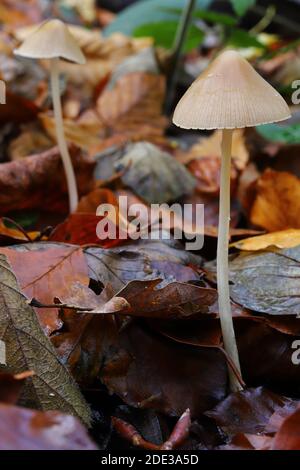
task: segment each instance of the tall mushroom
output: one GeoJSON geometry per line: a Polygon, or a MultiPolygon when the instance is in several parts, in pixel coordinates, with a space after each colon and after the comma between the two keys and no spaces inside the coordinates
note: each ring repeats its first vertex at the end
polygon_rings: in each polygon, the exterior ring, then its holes
{"type": "MultiPolygon", "coordinates": [[[[177,126],[187,129],[222,129],[222,155],[221,170],[217,259],[217,277],[219,301],[219,310],[224,347],[240,374],[240,365],[231,312],[230,299],[228,265],[228,249],[230,214],[230,174],[232,135],[234,129],[255,126],[262,124],[280,121],[290,117],[290,112],[286,103],[277,91],[266,82],[243,57],[233,50],[227,50],[219,55],[210,65],[193,83],[178,103],[173,116],[173,121],[177,126]]],[[[241,387],[235,375],[229,369],[230,382],[232,391],[238,391],[241,387]]]]}
{"type": "Polygon", "coordinates": [[[51,89],[56,129],[57,140],[63,163],[66,176],[69,198],[69,202],[70,212],[74,212],[78,204],[78,194],[75,175],[64,134],[62,111],[59,86],[59,60],[63,59],[80,64],[85,64],[85,58],[74,37],[72,36],[67,27],[63,22],[57,19],[53,19],[43,23],[25,40],[21,46],[14,51],[16,55],[28,58],[39,59],[49,59],[50,65],[51,89]]]}

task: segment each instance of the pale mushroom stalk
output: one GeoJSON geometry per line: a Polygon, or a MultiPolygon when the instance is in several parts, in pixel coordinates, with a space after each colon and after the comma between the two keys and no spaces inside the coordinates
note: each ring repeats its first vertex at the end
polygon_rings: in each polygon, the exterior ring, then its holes
{"type": "Polygon", "coordinates": [[[43,23],[28,34],[24,41],[14,52],[18,56],[35,59],[45,59],[49,60],[52,97],[56,130],[56,135],[66,177],[69,199],[69,206],[70,212],[74,212],[78,204],[78,195],[75,175],[65,138],[59,84],[59,70],[60,58],[78,64],[85,64],[85,58],[76,40],[72,35],[67,26],[60,19],[52,19],[43,23]]]}
{"type": "MultiPolygon", "coordinates": [[[[228,50],[221,53],[193,83],[180,100],[174,112],[173,121],[177,126],[187,129],[222,129],[222,151],[219,216],[219,230],[217,254],[217,277],[219,300],[219,311],[224,347],[227,354],[236,372],[240,373],[240,367],[230,303],[229,272],[228,247],[230,214],[230,172],[232,136],[234,129],[254,126],[283,120],[290,117],[290,112],[288,106],[278,92],[269,85],[254,69],[246,60],[235,51],[228,50]]],[[[237,377],[233,375],[232,369],[228,367],[231,387],[232,391],[240,390],[241,386],[238,382],[237,377]]]]}
{"type": "Polygon", "coordinates": [[[78,193],[75,175],[64,133],[64,128],[60,95],[59,80],[59,58],[50,59],[50,75],[52,95],[54,115],[55,121],[57,142],[61,155],[66,177],[69,197],[69,208],[71,213],[76,210],[78,203],[78,193]]]}
{"type": "MultiPolygon", "coordinates": [[[[219,215],[217,255],[217,277],[219,304],[219,312],[224,345],[225,349],[233,361],[239,373],[241,374],[238,352],[232,318],[230,301],[229,278],[228,246],[230,223],[230,184],[231,162],[231,155],[232,139],[233,129],[223,129],[222,134],[222,156],[221,167],[220,190],[219,215]]],[[[229,367],[230,386],[232,391],[237,391],[243,389],[236,376],[229,367]]]]}

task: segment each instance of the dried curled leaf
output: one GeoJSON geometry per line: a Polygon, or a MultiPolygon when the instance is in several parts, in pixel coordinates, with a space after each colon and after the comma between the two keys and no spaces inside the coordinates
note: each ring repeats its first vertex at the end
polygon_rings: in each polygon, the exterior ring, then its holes
{"type": "Polygon", "coordinates": [[[20,292],[16,278],[5,256],[0,253],[0,339],[6,343],[7,363],[9,368],[16,373],[26,370],[33,370],[36,374],[27,380],[22,398],[22,402],[29,406],[35,407],[44,410],[51,410],[56,409],[79,417],[88,425],[90,421],[90,412],[88,406],[79,391],[69,372],[60,362],[52,345],[41,329],[33,309],[28,304],[25,298],[20,292]]]}

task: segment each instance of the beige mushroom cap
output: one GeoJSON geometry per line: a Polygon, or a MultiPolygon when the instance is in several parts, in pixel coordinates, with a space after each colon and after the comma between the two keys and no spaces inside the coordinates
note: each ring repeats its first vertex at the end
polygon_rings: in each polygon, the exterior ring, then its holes
{"type": "Polygon", "coordinates": [[[178,103],[174,113],[173,120],[174,124],[180,127],[188,129],[228,129],[249,127],[284,120],[291,116],[290,111],[285,101],[277,91],[255,71],[253,67],[236,51],[228,50],[219,55],[209,66],[193,83],[178,103]]]}
{"type": "Polygon", "coordinates": [[[52,19],[41,24],[14,52],[17,55],[28,58],[39,59],[47,59],[62,58],[76,63],[83,64],[85,63],[85,58],[73,35],[70,32],[67,26],[60,20],[56,19],[52,19]]]}

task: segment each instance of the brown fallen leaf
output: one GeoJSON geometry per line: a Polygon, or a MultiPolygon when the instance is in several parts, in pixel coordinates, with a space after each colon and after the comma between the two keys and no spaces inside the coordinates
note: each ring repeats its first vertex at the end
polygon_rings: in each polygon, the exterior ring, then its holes
{"type": "Polygon", "coordinates": [[[53,142],[42,130],[38,129],[36,125],[30,124],[26,126],[22,126],[22,131],[20,135],[14,139],[11,140],[9,145],[8,152],[11,160],[16,160],[35,154],[43,152],[53,147],[53,142]]]}
{"type": "MultiPolygon", "coordinates": [[[[81,121],[79,122],[69,119],[64,119],[64,129],[67,142],[75,145],[83,150],[89,151],[90,148],[100,146],[104,136],[104,126],[100,119],[95,114],[95,118],[86,122],[81,121]]],[[[54,143],[56,140],[56,134],[54,117],[52,115],[45,113],[39,113],[39,119],[43,127],[47,134],[52,140],[54,143]]]]}
{"type": "MultiPolygon", "coordinates": [[[[192,160],[187,166],[190,172],[194,175],[197,180],[196,190],[201,193],[205,193],[213,195],[218,195],[220,190],[221,159],[217,156],[208,156],[192,160]]],[[[236,169],[232,164],[231,169],[231,192],[234,193],[236,189],[237,181],[238,174],[236,169]]]]}
{"type": "Polygon", "coordinates": [[[127,236],[125,233],[125,239],[119,239],[118,232],[118,226],[115,226],[113,219],[112,222],[112,226],[109,226],[108,230],[113,229],[110,237],[104,240],[99,239],[97,235],[97,224],[104,218],[90,213],[73,213],[63,222],[56,227],[49,237],[49,241],[57,242],[70,243],[77,245],[90,245],[94,244],[103,247],[111,247],[123,244],[126,240],[127,236]]]}
{"type": "Polygon", "coordinates": [[[6,102],[5,106],[0,106],[0,121],[1,125],[11,122],[18,124],[25,123],[35,120],[39,112],[39,108],[31,101],[19,95],[17,95],[7,90],[6,93],[6,102]]]}
{"type": "Polygon", "coordinates": [[[132,281],[125,286],[117,295],[126,299],[129,305],[124,312],[128,315],[152,318],[184,318],[197,313],[207,313],[210,307],[215,301],[217,297],[215,289],[203,288],[186,283],[170,283],[164,287],[159,288],[160,279],[149,281],[132,281]]]}
{"type": "MultiPolygon", "coordinates": [[[[71,284],[78,282],[84,287],[89,285],[88,269],[81,247],[61,244],[53,245],[45,243],[36,243],[27,245],[19,246],[19,249],[4,248],[0,248],[0,252],[6,255],[10,263],[16,274],[19,283],[23,292],[30,298],[36,298],[46,304],[52,303],[55,296],[63,298],[66,296],[71,284]]],[[[51,309],[37,310],[41,324],[48,335],[62,326],[62,322],[58,314],[58,310],[51,309]]]]}
{"type": "Polygon", "coordinates": [[[107,87],[97,100],[97,110],[102,121],[109,127],[113,128],[114,132],[124,134],[129,136],[138,134],[139,140],[155,141],[155,138],[162,136],[167,124],[167,120],[162,114],[162,107],[164,99],[165,89],[165,80],[163,76],[144,72],[135,72],[123,76],[114,84],[113,88],[107,87]]]}
{"type": "Polygon", "coordinates": [[[30,377],[34,375],[34,371],[27,371],[17,374],[13,374],[6,372],[0,372],[0,402],[7,404],[16,404],[18,400],[25,380],[30,377]]]}
{"type": "Polygon", "coordinates": [[[276,394],[262,387],[250,388],[240,392],[232,393],[223,401],[218,404],[213,410],[205,412],[205,414],[216,421],[217,425],[221,427],[228,435],[234,435],[240,433],[250,433],[248,434],[262,433],[270,418],[274,412],[292,401],[289,399],[276,394]]]}
{"type": "Polygon", "coordinates": [[[115,339],[107,342],[104,346],[104,355],[105,359],[100,374],[100,378],[110,391],[116,393],[126,403],[137,408],[150,408],[174,416],[181,416],[189,405],[192,417],[196,417],[213,406],[225,397],[227,382],[226,362],[222,353],[214,348],[199,348],[181,344],[165,338],[152,331],[140,322],[133,321],[116,333],[115,339]]]}
{"type": "Polygon", "coordinates": [[[284,420],[275,436],[274,440],[271,446],[272,450],[300,450],[300,434],[299,430],[300,422],[300,409],[298,405],[298,408],[289,416],[284,420]]]}
{"type": "MultiPolygon", "coordinates": [[[[50,211],[67,212],[67,190],[64,173],[62,169],[62,163],[58,148],[55,147],[41,154],[33,155],[17,161],[1,164],[0,169],[0,214],[4,215],[7,211],[38,208],[46,211],[50,211]]],[[[79,150],[71,147],[71,154],[77,179],[80,194],[88,192],[93,186],[92,174],[94,166],[94,162],[80,154],[79,150]]]]}
{"type": "Polygon", "coordinates": [[[51,411],[43,412],[30,409],[10,405],[0,404],[0,450],[96,450],[97,446],[92,442],[88,435],[86,430],[79,420],[72,416],[61,413],[57,411],[51,411]]]}
{"type": "Polygon", "coordinates": [[[97,207],[101,204],[111,204],[116,207],[118,206],[118,202],[117,198],[113,192],[109,189],[103,188],[97,188],[81,198],[78,205],[77,210],[78,213],[85,213],[96,214],[97,207]]]}
{"type": "Polygon", "coordinates": [[[255,225],[271,232],[283,230],[291,228],[295,229],[300,228],[300,180],[295,176],[286,172],[278,172],[267,168],[258,180],[256,184],[256,195],[250,213],[250,220],[255,225]]]}
{"type": "Polygon", "coordinates": [[[156,279],[149,281],[131,281],[121,290],[114,296],[112,288],[110,297],[104,290],[100,296],[96,296],[92,290],[83,288],[78,282],[71,285],[68,293],[58,299],[60,303],[44,305],[38,298],[34,297],[30,304],[42,308],[52,308],[60,305],[63,308],[74,309],[83,313],[100,314],[116,314],[136,317],[157,318],[167,319],[172,318],[185,318],[196,314],[209,313],[209,307],[215,303],[217,297],[217,293],[214,289],[198,287],[192,284],[175,282],[170,283],[163,287],[159,287],[162,279],[156,279]],[[105,294],[104,301],[101,297],[105,294]]]}

